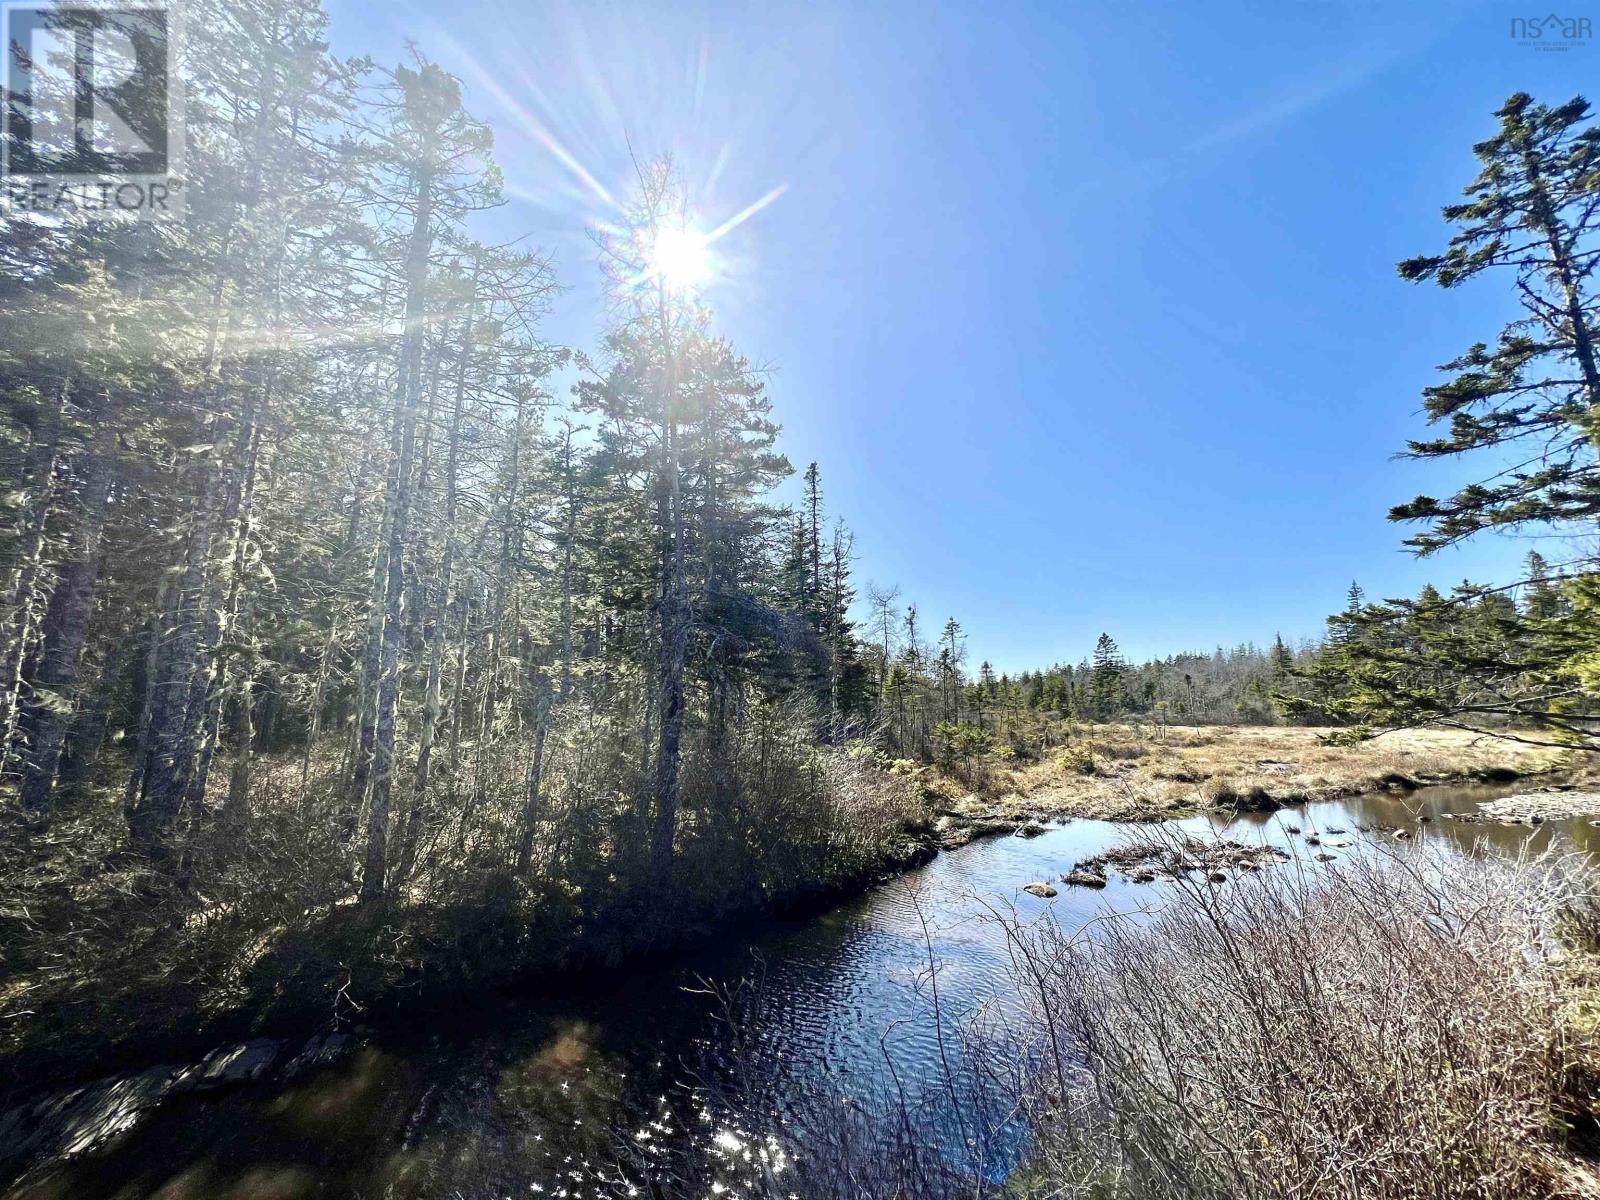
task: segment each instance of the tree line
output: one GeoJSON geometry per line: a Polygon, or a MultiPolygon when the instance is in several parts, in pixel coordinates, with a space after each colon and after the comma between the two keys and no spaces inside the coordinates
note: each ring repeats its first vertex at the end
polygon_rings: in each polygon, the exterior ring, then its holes
{"type": "Polygon", "coordinates": [[[641,164],[627,206],[596,238],[609,301],[595,350],[551,344],[541,322],[561,283],[547,254],[476,237],[477,215],[503,199],[490,127],[469,110],[459,81],[421,55],[388,71],[332,53],[316,0],[212,0],[193,12],[187,73],[188,196],[181,221],[4,218],[0,227],[0,461],[5,479],[0,657],[0,774],[27,829],[114,808],[130,849],[183,887],[245,852],[264,820],[306,833],[330,869],[375,902],[472,865],[528,882],[579,876],[672,890],[685,853],[740,862],[741,887],[766,886],[785,841],[833,854],[841,798],[888,785],[851,774],[832,750],[870,736],[911,757],[931,755],[930,721],[960,686],[959,661],[925,646],[916,608],[884,600],[906,638],[856,629],[853,535],[826,510],[818,465],[806,469],[801,503],[779,504],[773,489],[789,475],[763,373],[721,335],[709,308],[654,261],[661,238],[692,232],[694,213],[670,160],[641,164]]]}

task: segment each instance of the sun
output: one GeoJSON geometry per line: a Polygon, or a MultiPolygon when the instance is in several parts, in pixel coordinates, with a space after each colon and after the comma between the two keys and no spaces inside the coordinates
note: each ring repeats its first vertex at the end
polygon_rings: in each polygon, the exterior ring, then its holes
{"type": "Polygon", "coordinates": [[[676,291],[692,291],[704,286],[712,276],[712,254],[709,237],[692,229],[665,227],[657,231],[648,255],[650,275],[662,279],[669,289],[676,291]]]}

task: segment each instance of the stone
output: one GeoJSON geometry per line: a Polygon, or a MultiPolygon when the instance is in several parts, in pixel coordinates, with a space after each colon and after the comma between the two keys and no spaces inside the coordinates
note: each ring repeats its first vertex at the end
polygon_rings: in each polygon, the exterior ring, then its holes
{"type": "Polygon", "coordinates": [[[1041,881],[1027,883],[1022,890],[1034,896],[1041,898],[1053,898],[1058,894],[1057,889],[1049,883],[1041,881]]]}
{"type": "Polygon", "coordinates": [[[1107,878],[1103,868],[1083,867],[1078,867],[1061,877],[1062,881],[1069,885],[1086,887],[1099,889],[1107,886],[1107,878]]]}
{"type": "Polygon", "coordinates": [[[256,1080],[269,1068],[281,1048],[281,1043],[268,1039],[258,1039],[214,1052],[206,1061],[198,1085],[201,1089],[256,1080]]]}

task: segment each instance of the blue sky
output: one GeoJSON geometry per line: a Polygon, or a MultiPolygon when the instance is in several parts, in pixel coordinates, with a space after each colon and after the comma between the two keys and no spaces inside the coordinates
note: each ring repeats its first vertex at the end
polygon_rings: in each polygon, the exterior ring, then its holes
{"type": "Polygon", "coordinates": [[[1552,102],[1584,90],[1600,67],[1600,43],[1553,54],[1516,44],[1506,5],[1150,3],[540,3],[476,0],[422,7],[386,0],[330,0],[335,48],[396,62],[407,39],[466,80],[471,107],[493,124],[511,203],[490,216],[485,234],[527,237],[552,253],[566,288],[548,327],[552,339],[593,349],[602,320],[600,280],[586,229],[610,215],[602,194],[626,192],[634,154],[674,153],[709,227],[780,187],[782,195],[719,243],[721,270],[708,295],[721,327],[750,359],[764,363],[792,462],[820,461],[827,503],[856,529],[859,579],[898,583],[934,626],[953,613],[968,630],[970,654],[1005,671],[1083,657],[1105,629],[1133,656],[1317,634],[1354,577],[1373,595],[1411,594],[1425,581],[1505,578],[1530,543],[1499,538],[1417,563],[1383,513],[1420,490],[1440,494],[1477,472],[1391,458],[1422,426],[1419,393],[1437,365],[1497,330],[1510,310],[1503,281],[1450,292],[1399,282],[1394,262],[1442,246],[1449,233],[1437,213],[1473,175],[1470,145],[1492,131],[1492,111],[1515,89],[1552,102]]]}

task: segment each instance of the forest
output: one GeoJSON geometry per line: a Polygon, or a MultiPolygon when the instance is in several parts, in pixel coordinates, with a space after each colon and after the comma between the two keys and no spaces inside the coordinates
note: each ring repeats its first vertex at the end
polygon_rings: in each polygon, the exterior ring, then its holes
{"type": "MultiPolygon", "coordinates": [[[[1393,510],[1424,557],[1485,531],[1538,531],[1571,553],[1529,553],[1523,578],[1372,600],[1355,583],[1323,635],[1129,661],[1108,632],[1074,664],[998,674],[961,629],[870,576],[871,551],[828,504],[823,466],[790,464],[781,445],[782,388],[723,334],[694,282],[697,218],[671,158],[639,160],[623,219],[596,231],[594,264],[555,263],[528,237],[491,245],[474,232],[504,196],[492,132],[458,79],[418,51],[389,70],[333,52],[320,0],[199,0],[190,6],[186,209],[181,221],[0,217],[0,1045],[18,1081],[128,1067],[191,1045],[314,1020],[347,1023],[422,998],[658,958],[741,921],[823,908],[939,853],[939,806],[993,778],[983,766],[1021,767],[1094,742],[1096,727],[1308,727],[1334,746],[1425,727],[1504,737],[1569,756],[1600,748],[1600,579],[1585,540],[1600,509],[1600,363],[1593,343],[1600,131],[1584,102],[1506,101],[1442,254],[1403,262],[1401,276],[1451,287],[1481,274],[1501,281],[1523,311],[1497,338],[1472,344],[1424,398],[1438,436],[1410,444],[1412,457],[1519,462],[1444,499],[1421,496],[1393,510]],[[606,286],[591,346],[557,345],[544,329],[551,300],[586,269],[606,286]]],[[[1219,931],[1194,929],[1194,956],[1226,958],[1219,931]]],[[[1103,972],[1056,944],[1059,971],[1103,972]]]]}

